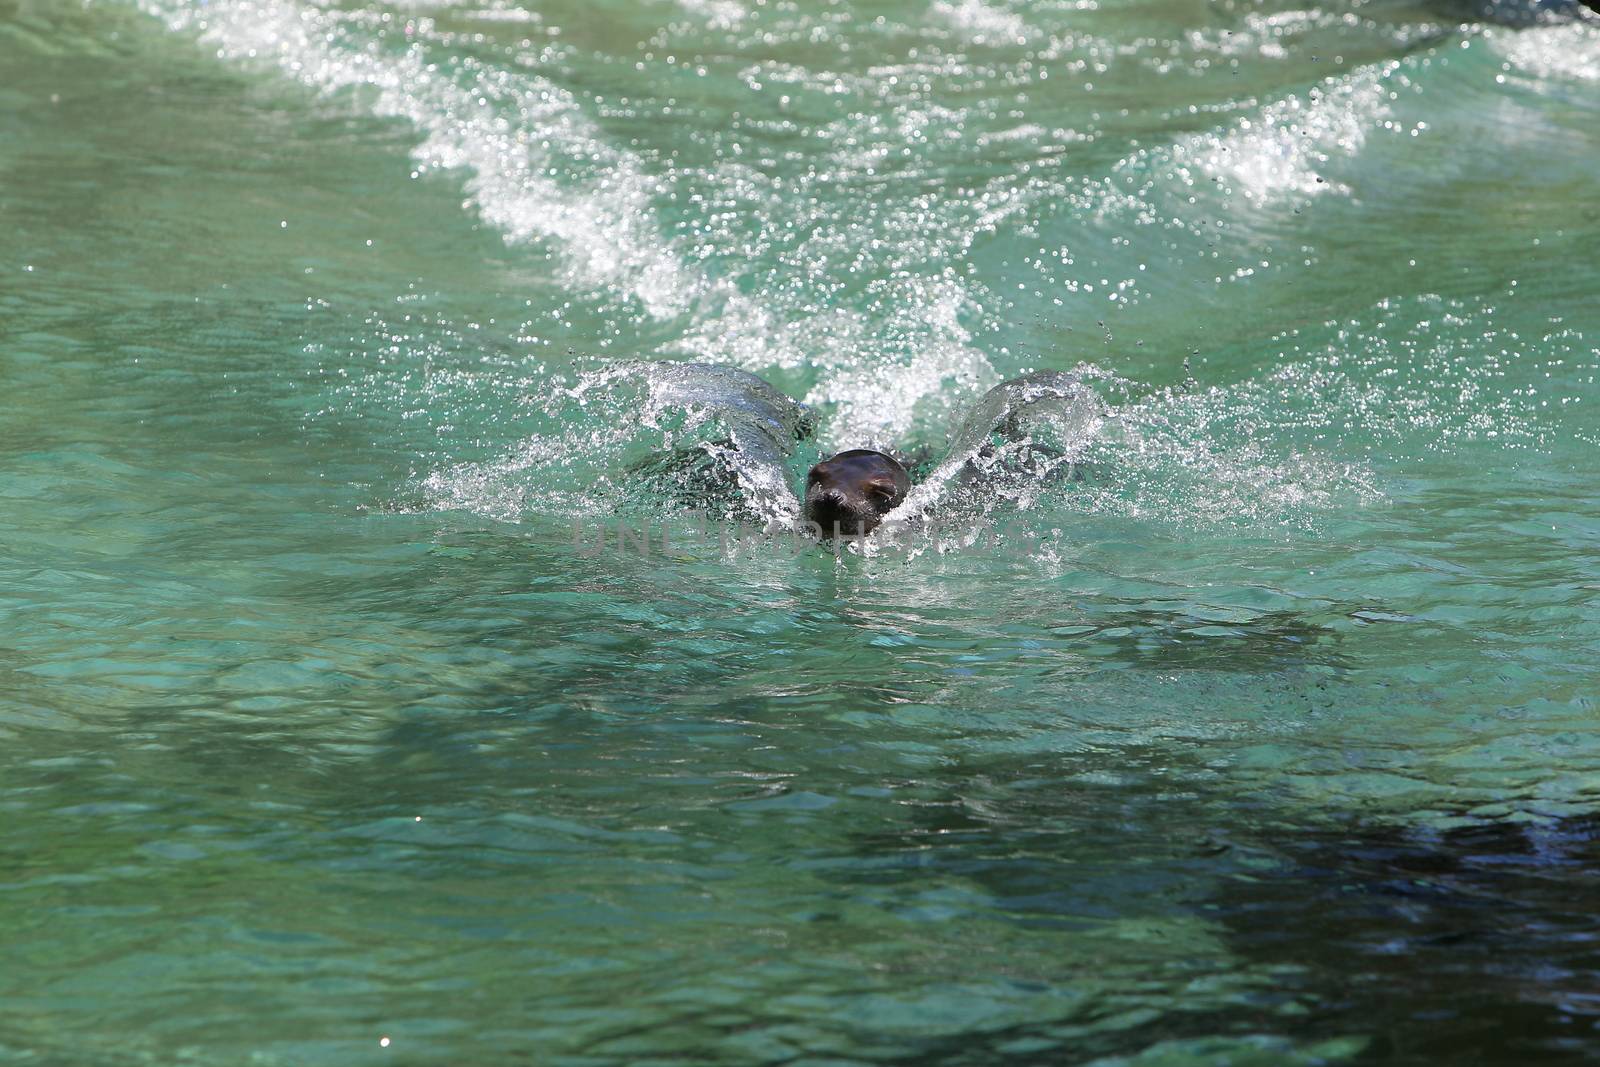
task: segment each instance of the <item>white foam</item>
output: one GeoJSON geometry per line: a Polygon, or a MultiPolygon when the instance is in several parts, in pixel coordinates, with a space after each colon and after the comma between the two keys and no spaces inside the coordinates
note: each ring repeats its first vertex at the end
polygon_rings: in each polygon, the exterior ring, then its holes
{"type": "MultiPolygon", "coordinates": [[[[786,259],[818,274],[775,291],[740,294],[731,281],[713,281],[662,233],[655,207],[665,185],[634,155],[610,143],[573,96],[533,69],[506,70],[469,57],[436,61],[423,17],[415,43],[399,51],[374,38],[371,15],[278,0],[217,0],[194,8],[179,0],[139,0],[176,30],[192,32],[231,61],[265,61],[318,92],[345,93],[375,114],[405,119],[419,131],[418,168],[459,170],[476,211],[510,241],[546,241],[564,264],[571,284],[637,303],[648,316],[676,321],[661,347],[674,355],[769,373],[774,367],[800,369],[816,383],[805,400],[832,409],[820,443],[833,447],[904,443],[917,425],[933,425],[1001,377],[975,343],[971,325],[988,315],[953,271],[931,275],[927,264],[958,258],[976,233],[1046,197],[1076,202],[1072,191],[1042,180],[1020,188],[1001,178],[975,201],[983,213],[953,234],[951,212],[932,197],[842,218],[819,209],[795,228],[816,233],[817,247],[784,248],[786,259]],[[888,235],[883,260],[897,264],[863,308],[844,308],[830,298],[829,272],[848,262],[861,232],[888,235]],[[589,159],[579,178],[560,165],[571,156],[589,159]]],[[[1342,189],[1319,172],[1338,154],[1354,155],[1387,114],[1390,66],[1363,69],[1259,108],[1229,126],[1131,157],[1119,166],[1152,165],[1160,182],[1190,170],[1222,178],[1255,202],[1342,189]]],[[[534,438],[492,464],[442,469],[425,486],[434,501],[507,516],[520,512],[519,487],[543,482],[542,472],[573,450],[534,438]]],[[[1218,505],[1236,509],[1250,485],[1280,485],[1284,509],[1326,472],[1271,469],[1269,457],[1236,456],[1227,464],[1197,443],[1191,455],[1156,433],[1162,413],[1128,437],[1139,448],[1162,450],[1173,466],[1207,471],[1210,485],[1237,485],[1218,505]]],[[[846,127],[822,140],[833,148],[830,170],[871,175],[863,143],[910,139],[929,124],[924,107],[900,111],[869,139],[846,127]]],[[[937,12],[971,35],[1015,39],[1031,33],[1018,16],[976,0],[935,5],[937,12]]],[[[1152,211],[1148,187],[1135,194],[1122,188],[1124,174],[1114,172],[1081,192],[1085,214],[1152,211]]],[[[735,18],[733,0],[679,0],[682,7],[715,20],[735,18]]],[[[775,186],[759,214],[809,210],[791,188],[779,196],[775,186]]],[[[626,430],[587,426],[573,432],[613,435],[588,441],[599,452],[628,443],[626,430]]],[[[784,75],[762,68],[764,79],[806,86],[810,71],[784,75]]],[[[716,238],[717,252],[740,236],[732,230],[716,238]]],[[[764,228],[778,228],[778,219],[757,218],[764,228]]]]}
{"type": "Polygon", "coordinates": [[[709,28],[727,30],[740,26],[748,16],[748,11],[735,0],[678,0],[678,5],[686,12],[704,19],[709,28]]]}
{"type": "Polygon", "coordinates": [[[1237,120],[1226,132],[1195,135],[1176,142],[1172,157],[1179,165],[1192,162],[1207,176],[1219,178],[1253,202],[1263,203],[1351,190],[1326,174],[1335,157],[1354,157],[1362,148],[1372,130],[1378,129],[1390,114],[1387,78],[1396,64],[1369,67],[1322,83],[1320,87],[1264,105],[1252,116],[1237,120]]]}
{"type": "Polygon", "coordinates": [[[376,42],[336,48],[348,28],[340,13],[278,0],[224,0],[195,7],[171,0],[142,0],[142,7],[177,30],[195,32],[224,59],[268,61],[298,81],[325,93],[362,90],[373,114],[409,120],[425,137],[412,153],[420,168],[459,168],[467,174],[466,189],[479,214],[511,241],[548,240],[566,265],[571,283],[584,288],[612,288],[634,297],[652,317],[666,318],[685,313],[704,284],[683,266],[651,221],[656,182],[627,154],[608,147],[565,90],[530,72],[463,67],[466,76],[457,81],[446,68],[430,62],[420,41],[399,53],[382,52],[376,42]],[[590,188],[563,186],[546,173],[552,146],[595,158],[605,176],[590,188]]]}
{"type": "Polygon", "coordinates": [[[977,0],[962,0],[958,3],[939,0],[932,7],[933,11],[945,19],[969,40],[977,44],[1026,43],[1031,32],[1026,23],[1017,15],[977,0]]]}
{"type": "Polygon", "coordinates": [[[1575,24],[1524,29],[1514,32],[1497,32],[1490,37],[1494,49],[1523,71],[1541,78],[1561,78],[1593,82],[1600,81],[1600,33],[1591,27],[1575,24]]]}
{"type": "MultiPolygon", "coordinates": [[[[139,0],[144,8],[176,30],[195,33],[225,59],[268,63],[320,93],[350,93],[374,114],[408,120],[424,137],[413,153],[419,170],[449,168],[464,172],[466,192],[480,216],[512,242],[546,241],[565,266],[569,285],[634,300],[655,319],[685,318],[678,340],[664,342],[664,352],[689,359],[719,361],[754,371],[821,364],[825,372],[813,398],[841,406],[832,434],[850,443],[908,433],[915,412],[955,377],[985,384],[993,373],[955,317],[953,308],[969,298],[943,278],[910,287],[886,326],[859,312],[828,312],[737,292],[730,281],[708,279],[660,232],[653,201],[663,188],[634,155],[610,145],[569,92],[531,70],[505,70],[471,59],[436,64],[429,50],[430,21],[418,16],[414,43],[402,52],[387,50],[371,34],[371,13],[347,13],[281,0],[218,0],[197,8],[177,0],[139,0]],[[559,180],[550,173],[556,156],[586,158],[597,178],[559,180]],[[866,397],[860,385],[884,386],[884,395],[866,397]],[[900,364],[883,359],[884,351],[901,352],[900,364]]],[[[684,0],[700,14],[731,21],[738,5],[728,0],[684,0]]]]}

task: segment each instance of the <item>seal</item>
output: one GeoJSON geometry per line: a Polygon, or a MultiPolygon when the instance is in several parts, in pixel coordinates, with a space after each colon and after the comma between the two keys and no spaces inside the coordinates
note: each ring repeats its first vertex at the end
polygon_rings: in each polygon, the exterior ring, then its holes
{"type": "Polygon", "coordinates": [[[909,473],[901,463],[885,453],[869,449],[854,449],[841,452],[813,466],[807,476],[804,498],[805,519],[816,526],[823,539],[845,536],[864,536],[879,525],[883,517],[905,499],[911,484],[909,473]]]}

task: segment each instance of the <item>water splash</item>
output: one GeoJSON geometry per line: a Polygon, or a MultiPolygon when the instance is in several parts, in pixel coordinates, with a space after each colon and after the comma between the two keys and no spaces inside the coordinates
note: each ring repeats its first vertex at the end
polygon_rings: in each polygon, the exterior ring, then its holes
{"type": "Polygon", "coordinates": [[[397,52],[365,34],[362,16],[279,0],[239,0],[195,6],[163,0],[141,0],[141,7],[177,31],[192,32],[226,59],[271,62],[292,78],[323,93],[359,92],[373,115],[405,119],[424,135],[412,154],[419,170],[458,169],[465,173],[468,198],[483,219],[501,231],[509,242],[546,240],[558,251],[572,285],[627,294],[652,317],[669,318],[686,313],[707,283],[686,270],[652,222],[652,199],[660,187],[635,158],[608,145],[566,90],[531,71],[501,71],[467,56],[444,64],[433,62],[423,41],[432,23],[419,15],[405,25],[406,47],[397,52]],[[559,156],[589,159],[599,176],[587,182],[565,183],[552,176],[551,162],[559,156]]]}
{"type": "Polygon", "coordinates": [[[1026,44],[1031,34],[1029,28],[1022,18],[1014,13],[978,0],[963,0],[959,3],[953,3],[948,0],[937,0],[932,7],[933,12],[945,19],[974,44],[1026,44]]]}
{"type": "Polygon", "coordinates": [[[534,434],[497,460],[452,466],[429,473],[420,485],[429,509],[463,510],[514,522],[527,514],[603,515],[632,508],[658,512],[664,504],[785,529],[797,526],[800,510],[786,462],[796,444],[815,430],[814,414],[755,376],[734,368],[702,364],[628,361],[581,372],[571,385],[552,385],[540,409],[556,430],[534,434]]]}
{"type": "MultiPolygon", "coordinates": [[[[997,377],[957,317],[957,309],[973,307],[972,297],[947,273],[902,272],[895,289],[867,311],[820,310],[821,300],[785,284],[745,293],[730,279],[694,267],[707,249],[686,249],[662,229],[657,203],[674,195],[670,180],[653,175],[637,155],[612,144],[574,96],[529,64],[509,69],[470,55],[435,59],[440,32],[428,16],[402,14],[404,47],[389,43],[399,30],[389,14],[341,11],[282,0],[222,0],[197,8],[169,0],[140,0],[140,6],[177,31],[192,33],[228,60],[274,64],[283,73],[324,94],[350,94],[374,115],[406,119],[424,136],[413,153],[418,175],[433,170],[461,171],[471,207],[511,243],[542,242],[557,256],[567,285],[618,303],[632,301],[648,317],[673,324],[660,346],[663,354],[763,371],[778,367],[805,367],[823,371],[811,400],[837,408],[838,444],[905,435],[918,417],[944,409],[947,385],[992,382],[997,377]],[[861,367],[868,367],[877,389],[860,389],[861,367]]],[[[928,217],[926,203],[912,206],[918,231],[932,235],[957,231],[943,215],[928,217]]],[[[821,281],[831,259],[824,249],[800,249],[793,256],[821,281]]],[[[850,227],[822,216],[811,221],[821,242],[840,240],[850,227]]],[[[712,21],[736,21],[731,7],[706,7],[712,21]]],[[[913,262],[919,255],[910,245],[902,252],[913,262]]]]}
{"type": "Polygon", "coordinates": [[[998,501],[1026,511],[1058,477],[1069,474],[1075,461],[1083,455],[1104,421],[1100,398],[1084,380],[1096,372],[1086,366],[1075,372],[1039,372],[1010,380],[991,389],[974,404],[953,437],[948,452],[914,488],[902,504],[884,520],[885,538],[892,538],[901,530],[927,524],[939,511],[953,508],[983,515],[993,513],[998,501]]]}
{"type": "Polygon", "coordinates": [[[1492,48],[1521,70],[1541,80],[1562,79],[1584,82],[1600,82],[1600,30],[1592,26],[1573,24],[1560,26],[1546,26],[1515,32],[1495,32],[1490,37],[1492,48]]]}
{"type": "Polygon", "coordinates": [[[1172,148],[1173,163],[1180,168],[1192,161],[1205,175],[1225,181],[1250,201],[1258,204],[1336,192],[1350,194],[1350,187],[1325,176],[1334,157],[1352,157],[1360,151],[1370,133],[1390,115],[1388,79],[1399,63],[1388,63],[1327,81],[1303,94],[1291,95],[1265,106],[1252,116],[1241,118],[1225,133],[1200,135],[1182,140],[1172,148]]]}

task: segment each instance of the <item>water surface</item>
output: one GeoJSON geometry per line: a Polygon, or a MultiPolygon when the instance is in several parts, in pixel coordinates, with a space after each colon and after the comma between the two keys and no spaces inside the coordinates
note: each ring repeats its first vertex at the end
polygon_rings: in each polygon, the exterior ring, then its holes
{"type": "Polygon", "coordinates": [[[1600,354],[1600,29],[1578,20],[1497,27],[1447,5],[1137,2],[414,2],[0,3],[0,805],[0,1059],[42,1064],[1523,1062],[1600,1054],[1595,911],[1600,512],[1595,493],[1600,354]],[[756,372],[818,411],[820,431],[791,461],[872,440],[937,450],[984,389],[1030,369],[1082,370],[1108,408],[1079,480],[979,509],[977,523],[1026,530],[1000,547],[924,543],[905,553],[797,552],[746,523],[731,547],[682,535],[646,554],[574,544],[571,522],[686,525],[688,515],[631,491],[627,465],[696,428],[650,423],[625,392],[583,385],[632,359],[715,361],[756,372]]]}

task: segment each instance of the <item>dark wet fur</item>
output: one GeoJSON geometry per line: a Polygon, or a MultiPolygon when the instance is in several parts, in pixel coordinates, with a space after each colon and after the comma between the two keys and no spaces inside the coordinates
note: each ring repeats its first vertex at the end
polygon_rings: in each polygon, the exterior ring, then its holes
{"type": "Polygon", "coordinates": [[[816,525],[823,537],[863,536],[877,526],[885,515],[904,500],[912,481],[904,465],[888,454],[868,449],[854,449],[842,452],[815,465],[808,474],[803,498],[806,520],[816,525]]]}

